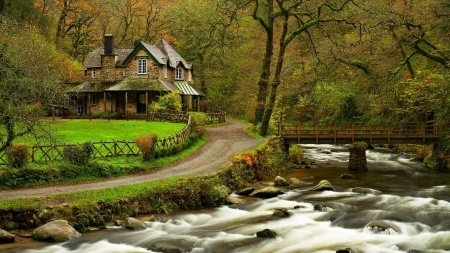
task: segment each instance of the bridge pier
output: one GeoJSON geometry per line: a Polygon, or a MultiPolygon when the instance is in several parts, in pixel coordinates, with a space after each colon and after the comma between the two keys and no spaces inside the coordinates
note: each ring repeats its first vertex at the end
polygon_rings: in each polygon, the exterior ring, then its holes
{"type": "Polygon", "coordinates": [[[350,155],[349,154],[349,159],[348,170],[353,170],[366,171],[368,170],[367,165],[366,152],[367,144],[364,142],[356,142],[353,144],[349,145],[350,155]]]}

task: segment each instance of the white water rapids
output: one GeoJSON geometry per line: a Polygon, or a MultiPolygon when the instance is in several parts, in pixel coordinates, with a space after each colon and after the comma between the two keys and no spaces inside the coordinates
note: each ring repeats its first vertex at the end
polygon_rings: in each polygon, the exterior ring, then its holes
{"type": "MultiPolygon", "coordinates": [[[[133,231],[118,227],[111,227],[101,232],[86,234],[79,238],[66,243],[53,245],[35,249],[21,250],[27,253],[61,253],[65,252],[84,253],[112,253],[159,252],[151,250],[157,248],[176,248],[182,252],[205,253],[239,252],[276,253],[299,253],[306,252],[331,253],[348,248],[352,252],[379,253],[418,252],[450,252],[450,174],[429,170],[421,163],[413,161],[406,155],[387,149],[367,150],[369,173],[351,172],[356,179],[340,179],[341,173],[347,173],[348,148],[340,146],[322,145],[305,145],[305,155],[319,164],[309,169],[299,169],[284,177],[288,180],[294,177],[307,183],[282,188],[285,194],[269,199],[258,199],[244,198],[249,201],[244,204],[228,206],[212,209],[185,211],[169,215],[158,215],[155,222],[146,221],[148,229],[140,231],[133,231]],[[326,179],[335,187],[335,191],[315,192],[308,190],[322,179],[326,179]],[[256,232],[269,228],[279,235],[273,239],[264,239],[256,237],[256,232]],[[291,216],[283,218],[273,216],[273,209],[286,208],[291,216]],[[352,193],[351,188],[360,187],[365,188],[366,194],[352,193]]],[[[260,184],[271,184],[271,180],[260,184]]]]}

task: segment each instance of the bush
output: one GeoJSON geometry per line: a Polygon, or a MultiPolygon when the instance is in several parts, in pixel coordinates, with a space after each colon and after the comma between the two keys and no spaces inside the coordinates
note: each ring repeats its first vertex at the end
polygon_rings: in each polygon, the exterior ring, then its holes
{"type": "Polygon", "coordinates": [[[114,112],[112,113],[98,112],[94,112],[96,113],[93,113],[92,117],[98,119],[116,119],[118,118],[118,114],[114,112]]]}
{"type": "Polygon", "coordinates": [[[300,164],[302,159],[303,159],[303,149],[299,146],[301,145],[292,145],[289,150],[289,156],[291,160],[292,163],[298,165],[300,164]]]}
{"type": "Polygon", "coordinates": [[[28,161],[30,156],[29,151],[29,145],[24,143],[20,143],[12,146],[7,149],[6,152],[8,165],[15,168],[22,168],[28,161]]]}
{"type": "Polygon", "coordinates": [[[90,157],[93,151],[93,148],[91,142],[87,142],[80,146],[68,146],[63,149],[63,157],[71,163],[77,165],[83,165],[87,164],[90,157]]]}
{"type": "Polygon", "coordinates": [[[147,135],[143,136],[140,136],[136,138],[135,138],[134,142],[135,144],[140,150],[142,152],[144,161],[148,161],[152,160],[155,156],[155,150],[157,142],[157,136],[155,135],[147,135]]]}
{"type": "Polygon", "coordinates": [[[190,112],[190,113],[192,116],[192,124],[194,127],[201,126],[205,126],[207,123],[207,117],[205,113],[201,112],[190,112]]]}

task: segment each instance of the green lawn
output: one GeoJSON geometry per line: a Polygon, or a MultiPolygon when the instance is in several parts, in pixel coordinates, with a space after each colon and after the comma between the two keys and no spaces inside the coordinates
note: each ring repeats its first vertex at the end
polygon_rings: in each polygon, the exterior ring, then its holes
{"type": "MultiPolygon", "coordinates": [[[[132,140],[140,135],[156,134],[159,139],[173,135],[179,132],[185,127],[185,123],[156,122],[115,120],[111,121],[103,120],[66,120],[62,121],[48,121],[44,122],[45,127],[52,135],[55,138],[57,143],[82,143],[88,141],[93,141],[132,140]]],[[[32,138],[24,138],[16,141],[18,142],[25,142],[31,145],[35,145],[35,140],[32,138]]]]}

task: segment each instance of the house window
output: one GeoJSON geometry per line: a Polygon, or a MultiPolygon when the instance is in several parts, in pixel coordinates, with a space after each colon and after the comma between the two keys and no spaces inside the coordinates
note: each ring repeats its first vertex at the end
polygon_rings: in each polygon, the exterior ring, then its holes
{"type": "Polygon", "coordinates": [[[123,77],[126,77],[126,68],[123,68],[123,77]]]}
{"type": "Polygon", "coordinates": [[[185,79],[183,77],[184,75],[183,68],[176,68],[175,73],[175,80],[181,80],[185,79]]]}
{"type": "Polygon", "coordinates": [[[92,69],[91,73],[91,77],[94,78],[98,77],[96,75],[96,69],[92,69]]]}
{"type": "Polygon", "coordinates": [[[147,59],[145,58],[138,58],[137,61],[137,74],[147,74],[147,59]]]}
{"type": "Polygon", "coordinates": [[[163,78],[166,79],[167,79],[167,65],[164,65],[163,68],[163,78]]]}
{"type": "Polygon", "coordinates": [[[92,94],[91,99],[92,102],[91,103],[92,106],[95,106],[96,104],[96,94],[92,94]]]}

